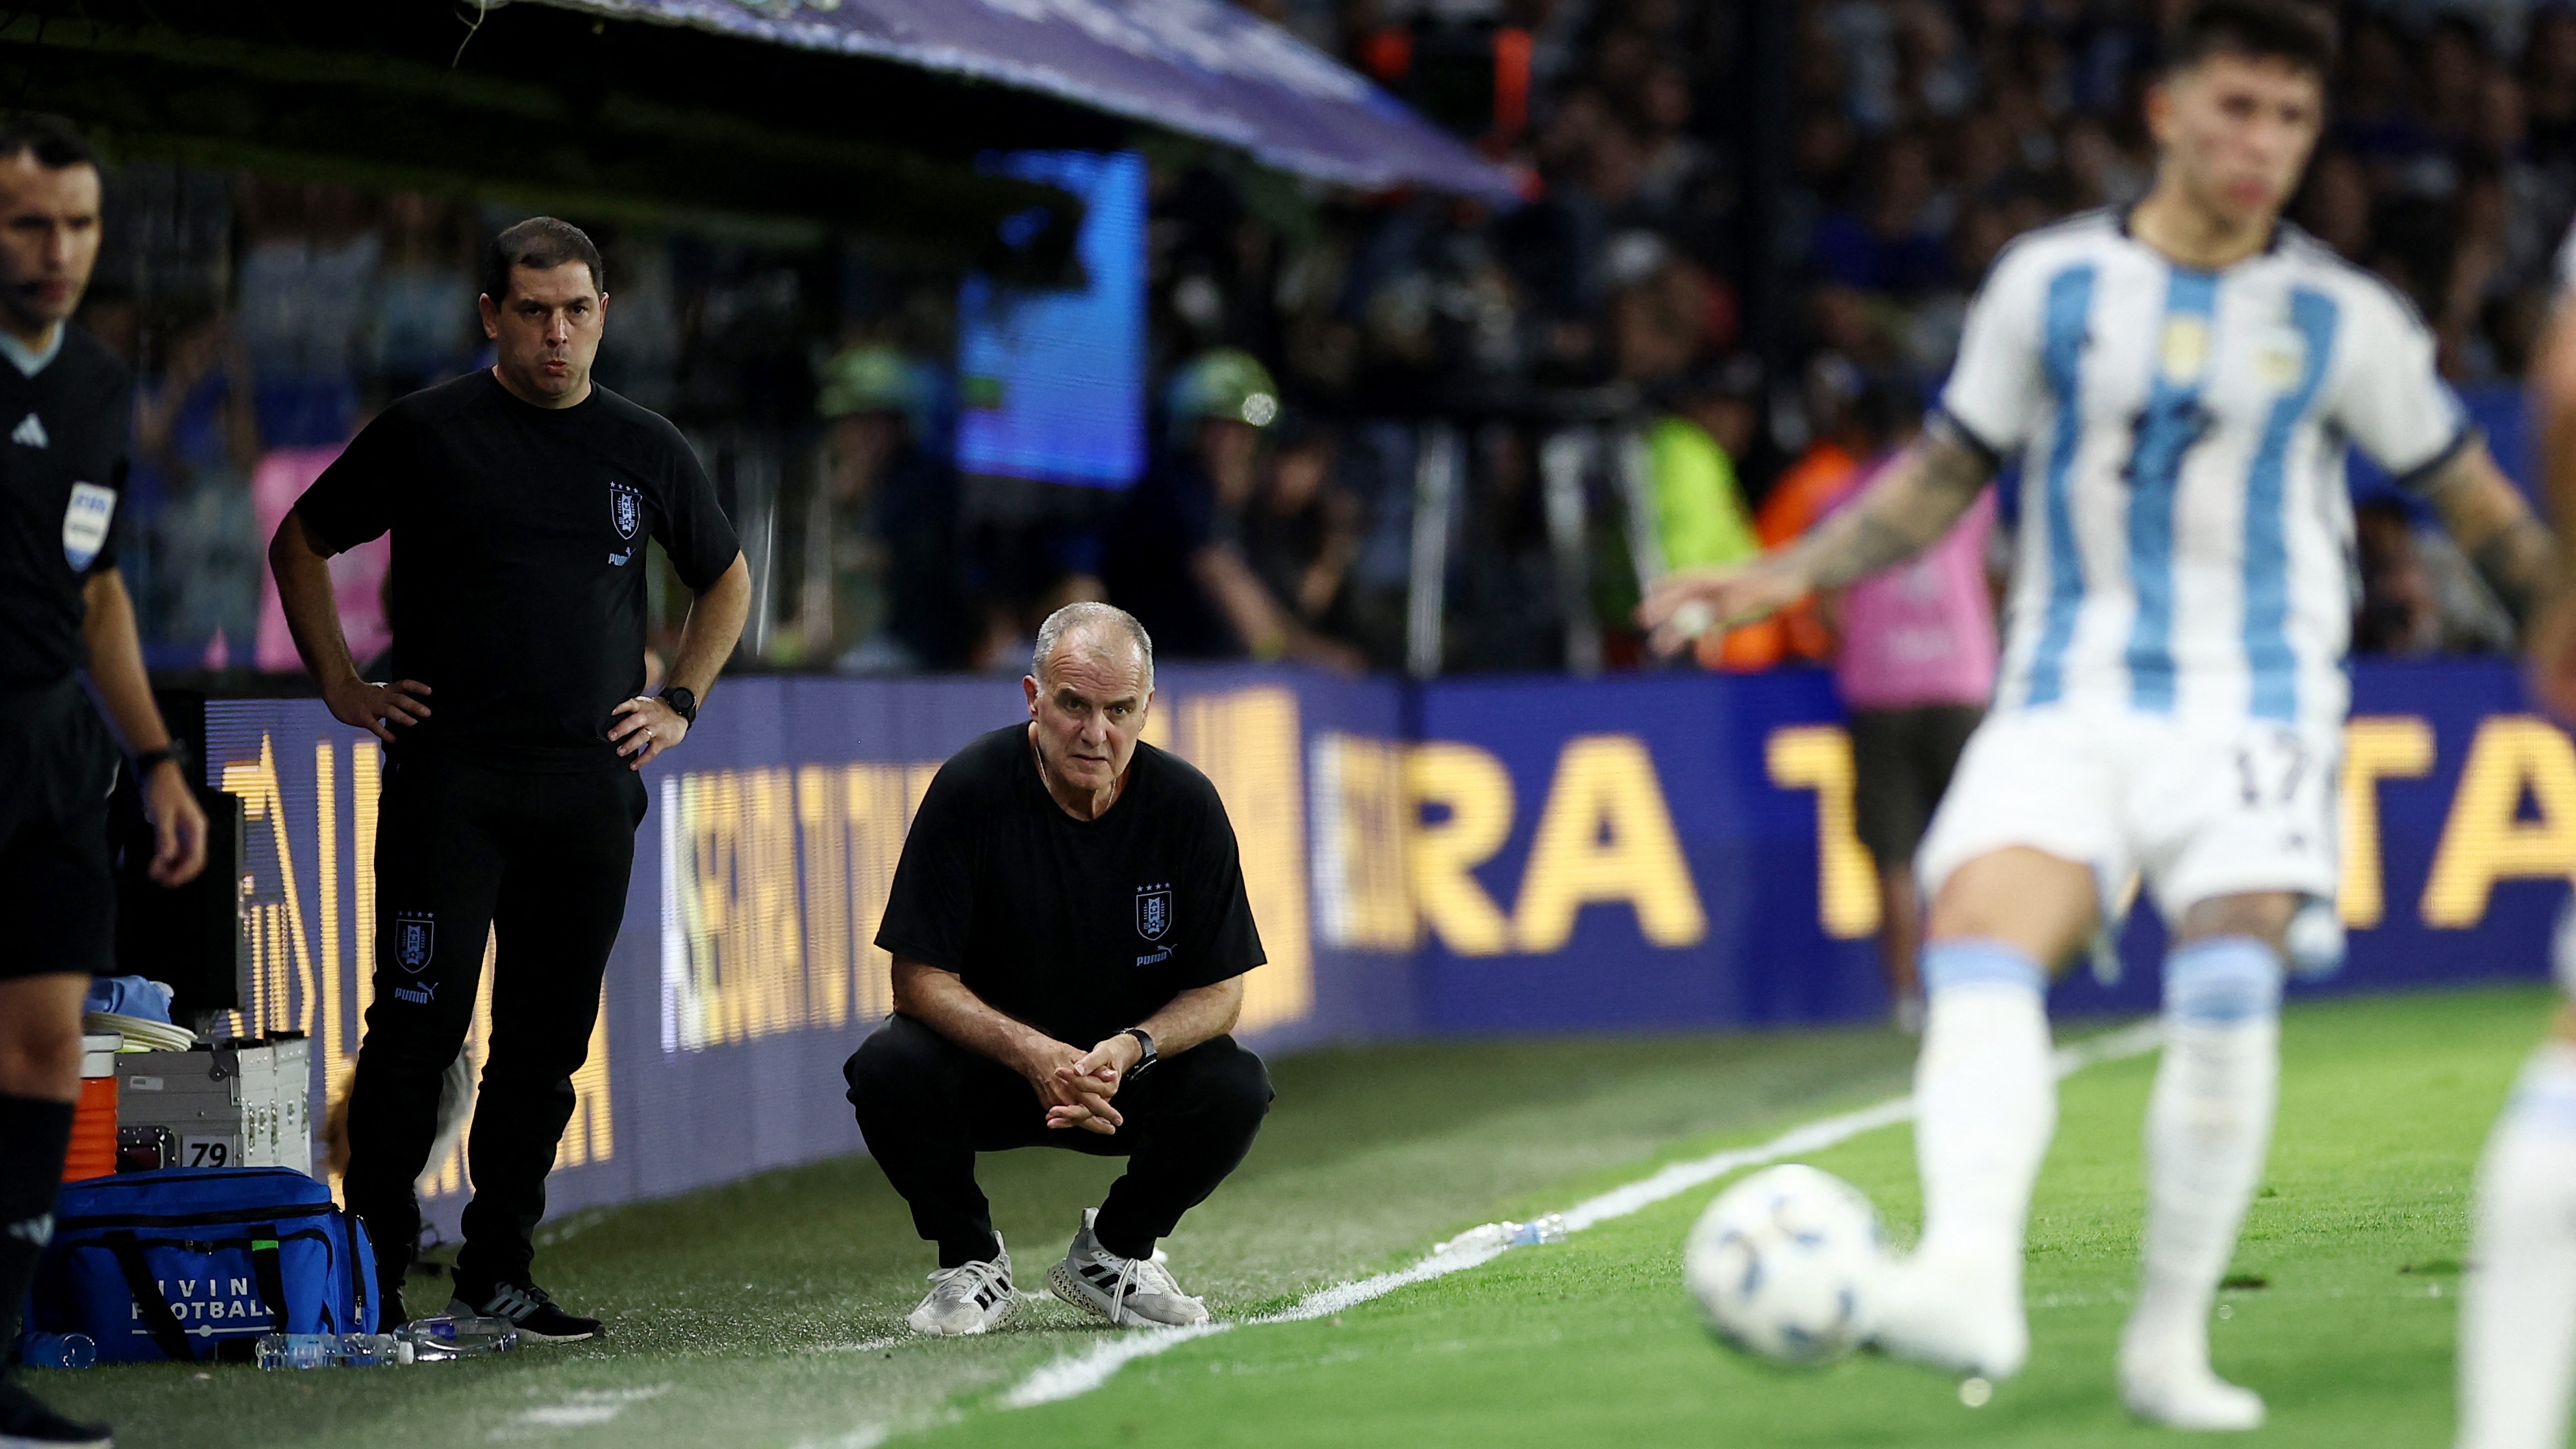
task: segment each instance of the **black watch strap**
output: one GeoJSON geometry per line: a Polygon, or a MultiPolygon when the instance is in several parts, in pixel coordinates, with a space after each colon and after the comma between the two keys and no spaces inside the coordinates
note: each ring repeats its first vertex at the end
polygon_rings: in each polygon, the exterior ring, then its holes
{"type": "Polygon", "coordinates": [[[1141,1027],[1129,1027],[1119,1033],[1135,1038],[1142,1049],[1142,1054],[1136,1064],[1126,1073],[1130,1078],[1139,1075],[1159,1062],[1159,1054],[1153,1037],[1141,1027]]]}
{"type": "Polygon", "coordinates": [[[169,743],[155,749],[138,753],[133,761],[138,779],[144,778],[161,763],[168,762],[178,766],[183,777],[192,777],[191,764],[191,753],[183,740],[174,739],[169,743]]]}
{"type": "Polygon", "coordinates": [[[681,686],[674,685],[663,689],[657,697],[687,724],[694,725],[698,714],[698,703],[693,691],[681,686]]]}

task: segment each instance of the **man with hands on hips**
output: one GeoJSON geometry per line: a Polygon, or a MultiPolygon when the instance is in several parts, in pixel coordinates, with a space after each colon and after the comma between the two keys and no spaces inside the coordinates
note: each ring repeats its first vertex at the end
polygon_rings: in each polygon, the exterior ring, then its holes
{"type": "Polygon", "coordinates": [[[1006,1319],[1016,1302],[1011,1263],[974,1176],[975,1153],[1046,1144],[1130,1160],[1100,1209],[1086,1210],[1066,1256],[1049,1269],[1050,1287],[1063,1300],[1119,1326],[1197,1325],[1209,1314],[1155,1257],[1155,1243],[1233,1171],[1248,1151],[1273,1096],[1264,1064],[1228,1036],[1244,1004],[1243,974],[1264,961],[1242,878],[1235,836],[1214,787],[1190,764],[1139,740],[1153,696],[1152,641],[1132,616],[1104,604],[1077,603],[1046,620],[1024,688],[1030,719],[983,736],[949,759],[928,789],[905,843],[876,943],[892,955],[895,1014],[852,1055],[843,1072],[868,1148],[940,1254],[930,1292],[907,1321],[923,1334],[979,1334],[1006,1319]]]}

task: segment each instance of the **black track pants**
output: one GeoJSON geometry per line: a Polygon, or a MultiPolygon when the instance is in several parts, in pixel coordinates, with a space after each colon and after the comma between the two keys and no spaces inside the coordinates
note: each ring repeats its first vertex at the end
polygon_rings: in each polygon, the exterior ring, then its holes
{"type": "Polygon", "coordinates": [[[867,1039],[845,1065],[844,1075],[868,1149],[911,1208],[919,1236],[938,1245],[942,1268],[990,1258],[995,1250],[989,1207],[974,1175],[974,1153],[1041,1145],[1130,1158],[1128,1170],[1114,1185],[1094,1224],[1102,1246],[1123,1256],[1143,1257],[1237,1167],[1251,1146],[1274,1095],[1262,1060],[1225,1035],[1169,1058],[1121,1088],[1114,1101],[1126,1124],[1113,1135],[1047,1127],[1044,1108],[1029,1081],[1007,1067],[958,1046],[917,1021],[898,1014],[867,1039]]]}
{"type": "Polygon", "coordinates": [[[367,1223],[385,1286],[398,1289],[420,1234],[414,1185],[436,1137],[441,1078],[468,1034],[488,931],[496,945],[490,1040],[468,1145],[474,1194],[463,1216],[458,1277],[478,1282],[524,1277],[533,1258],[532,1235],[544,1212],[544,1181],[576,1101],[571,1078],[585,1061],[607,961],[623,918],[634,846],[648,797],[640,778],[625,769],[553,774],[497,770],[441,756],[402,758],[398,751],[384,775],[377,837],[378,965],[349,1109],[346,1201],[367,1223]]]}

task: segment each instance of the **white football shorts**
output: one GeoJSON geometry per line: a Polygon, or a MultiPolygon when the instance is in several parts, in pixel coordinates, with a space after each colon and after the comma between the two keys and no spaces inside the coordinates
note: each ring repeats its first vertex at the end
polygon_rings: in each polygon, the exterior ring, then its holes
{"type": "Polygon", "coordinates": [[[1964,862],[2018,845],[2092,867],[2105,911],[2115,911],[2133,874],[2141,876],[2170,924],[2202,900],[2243,893],[2285,891],[2332,899],[2338,885],[2341,739],[2258,720],[2223,727],[2095,704],[1992,711],[1970,740],[1918,854],[1918,873],[1927,898],[1964,862]]]}

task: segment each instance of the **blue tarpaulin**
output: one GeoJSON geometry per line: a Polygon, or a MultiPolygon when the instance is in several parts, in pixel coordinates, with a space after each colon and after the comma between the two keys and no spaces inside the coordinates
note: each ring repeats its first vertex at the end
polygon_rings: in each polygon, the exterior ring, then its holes
{"type": "Polygon", "coordinates": [[[1369,189],[1409,185],[1504,200],[1515,194],[1511,177],[1329,56],[1223,0],[543,0],[549,4],[626,19],[688,26],[805,49],[871,57],[1055,95],[1097,109],[1241,148],[1267,164],[1304,175],[1369,189]]]}

